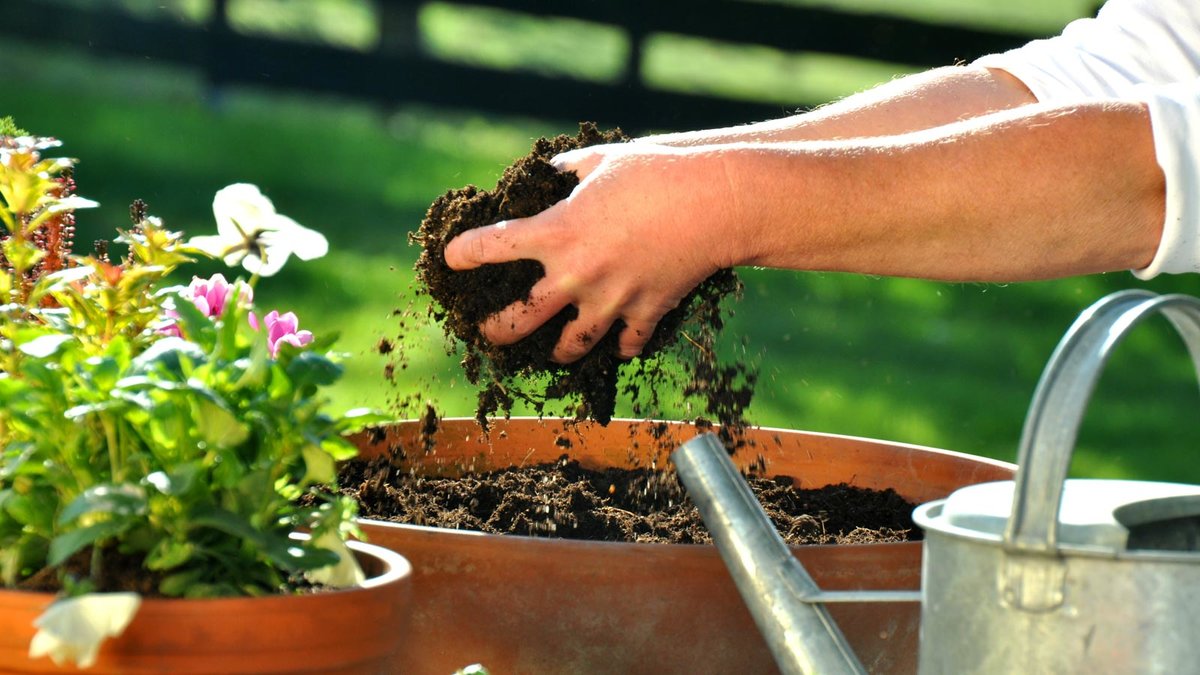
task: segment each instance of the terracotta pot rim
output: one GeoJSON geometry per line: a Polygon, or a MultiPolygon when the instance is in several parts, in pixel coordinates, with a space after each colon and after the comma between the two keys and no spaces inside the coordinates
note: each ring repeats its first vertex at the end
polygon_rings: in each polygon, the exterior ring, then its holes
{"type": "MultiPolygon", "coordinates": [[[[200,598],[158,597],[142,597],[143,610],[152,612],[158,609],[171,611],[180,606],[203,608],[216,604],[313,602],[332,594],[357,594],[401,582],[406,577],[411,577],[413,573],[412,565],[402,554],[382,546],[354,540],[346,541],[347,546],[358,555],[374,557],[383,565],[382,571],[351,587],[327,589],[317,593],[299,594],[270,594],[258,596],[231,596],[200,598]]],[[[59,599],[60,593],[0,587],[0,594],[7,594],[11,598],[27,598],[32,602],[49,602],[59,599]]],[[[292,536],[308,537],[297,533],[292,536]]]]}
{"type": "MultiPolygon", "coordinates": [[[[844,434],[778,427],[752,425],[747,428],[763,433],[782,433],[793,434],[798,433],[815,437],[889,445],[901,448],[974,461],[1015,472],[1018,466],[1014,463],[974,454],[911,443],[844,434]]],[[[593,425],[597,423],[591,421],[577,422],[570,418],[563,418],[531,416],[489,417],[492,422],[508,423],[513,422],[536,422],[543,425],[550,424],[574,424],[593,425]]],[[[693,423],[682,420],[648,419],[614,417],[610,422],[624,424],[666,424],[697,429],[693,423]]],[[[476,422],[474,417],[442,417],[439,422],[462,423],[476,422]]],[[[398,424],[420,422],[415,419],[397,419],[373,426],[382,428],[398,424]]],[[[713,428],[720,426],[714,424],[713,428]]]]}
{"type": "Polygon", "coordinates": [[[346,541],[348,548],[360,555],[369,555],[381,560],[385,567],[381,573],[367,578],[361,583],[352,587],[336,590],[352,592],[376,588],[398,582],[404,578],[412,575],[413,569],[409,560],[399,553],[385,547],[358,541],[346,541]]]}
{"type": "MultiPolygon", "coordinates": [[[[485,538],[501,538],[505,541],[512,541],[514,546],[531,546],[552,548],[561,547],[580,549],[599,545],[608,551],[619,548],[633,550],[671,548],[675,550],[686,549],[717,552],[713,544],[691,543],[636,542],[591,540],[545,537],[504,533],[491,533],[479,531],[443,528],[394,522],[375,518],[361,517],[357,521],[376,527],[404,530],[420,535],[456,538],[467,544],[469,540],[481,541],[485,538]]],[[[866,543],[790,545],[788,548],[802,550],[825,549],[835,550],[864,549],[876,550],[887,547],[903,547],[920,546],[923,541],[866,543]]]]}

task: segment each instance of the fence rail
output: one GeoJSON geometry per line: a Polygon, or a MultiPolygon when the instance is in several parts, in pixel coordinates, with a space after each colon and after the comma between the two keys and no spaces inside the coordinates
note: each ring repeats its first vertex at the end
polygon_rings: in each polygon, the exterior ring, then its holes
{"type": "Polygon", "coordinates": [[[703,127],[769,118],[823,101],[797,101],[794,107],[649,88],[641,79],[642,45],[649,35],[665,33],[796,51],[814,51],[924,66],[944,65],[1012,47],[1040,35],[927,24],[900,18],[842,13],[826,9],[734,0],[479,0],[459,4],[589,21],[620,27],[628,35],[631,52],[625,73],[614,82],[594,82],[517,70],[499,70],[441,60],[421,51],[416,16],[423,3],[416,0],[376,0],[384,32],[375,50],[360,51],[235,32],[229,25],[226,0],[215,0],[214,11],[207,25],[135,18],[113,9],[53,5],[35,0],[0,0],[0,34],[41,42],[85,46],[94,53],[152,59],[199,69],[213,85],[249,85],[323,92],[390,105],[417,103],[559,119],[589,119],[633,129],[670,129],[703,127]]]}

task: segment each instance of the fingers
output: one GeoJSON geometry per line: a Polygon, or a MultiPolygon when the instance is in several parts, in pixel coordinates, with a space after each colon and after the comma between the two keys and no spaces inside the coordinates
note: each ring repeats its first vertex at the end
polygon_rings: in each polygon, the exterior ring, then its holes
{"type": "Polygon", "coordinates": [[[514,303],[487,318],[481,328],[484,335],[491,342],[502,345],[514,343],[526,337],[572,302],[572,296],[559,284],[544,277],[530,290],[530,301],[514,303]]]}
{"type": "MultiPolygon", "coordinates": [[[[544,278],[536,284],[531,292],[529,301],[515,303],[488,318],[482,327],[483,334],[491,342],[502,345],[512,344],[527,337],[568,305],[577,303],[569,281],[553,282],[544,278]]],[[[584,304],[580,316],[566,324],[551,356],[553,361],[564,364],[571,363],[585,356],[604,337],[620,315],[619,310],[615,307],[608,311],[588,313],[584,304]]],[[[640,355],[653,334],[656,326],[663,313],[655,311],[651,318],[622,317],[626,325],[618,338],[618,355],[623,359],[630,359],[640,355]]]]}
{"type": "Polygon", "coordinates": [[[444,252],[444,259],[450,268],[456,270],[466,270],[475,268],[485,264],[507,262],[525,257],[518,253],[518,241],[509,222],[503,221],[492,225],[471,229],[459,235],[448,243],[444,252]]]}
{"type": "Polygon", "coordinates": [[[552,354],[552,360],[564,364],[571,363],[585,356],[608,331],[614,321],[613,316],[593,315],[582,315],[565,326],[558,342],[552,354]]]}
{"type": "MultiPolygon", "coordinates": [[[[613,311],[597,314],[584,314],[566,325],[552,355],[553,360],[560,363],[570,363],[583,357],[606,335],[619,316],[618,311],[615,307],[613,311]]],[[[618,338],[618,356],[626,360],[639,356],[653,335],[656,326],[663,314],[659,313],[651,318],[637,318],[629,316],[622,316],[625,326],[618,338]]]]}
{"type": "Polygon", "coordinates": [[[662,316],[650,320],[625,318],[626,326],[618,338],[618,351],[620,358],[629,359],[639,356],[653,334],[658,321],[662,316]]]}
{"type": "Polygon", "coordinates": [[[560,236],[564,203],[560,202],[530,217],[498,222],[494,224],[467,230],[450,241],[446,246],[443,254],[446,264],[453,270],[469,270],[485,264],[501,263],[524,259],[539,259],[544,244],[560,236]]]}

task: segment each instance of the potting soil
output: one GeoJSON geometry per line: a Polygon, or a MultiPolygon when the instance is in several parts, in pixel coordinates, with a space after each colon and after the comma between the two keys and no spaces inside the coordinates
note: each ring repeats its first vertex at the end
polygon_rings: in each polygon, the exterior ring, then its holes
{"type": "MultiPolygon", "coordinates": [[[[355,460],[343,465],[338,479],[343,491],[357,499],[364,517],[403,523],[482,532],[603,541],[675,543],[707,543],[711,541],[704,523],[675,474],[645,468],[591,470],[564,454],[557,462],[468,474],[453,478],[422,477],[393,467],[390,457],[380,456],[370,461],[355,460]]],[[[891,490],[878,491],[841,484],[814,489],[798,488],[791,477],[781,476],[770,478],[749,478],[750,486],[785,540],[792,545],[896,542],[920,539],[920,532],[910,517],[914,506],[891,490]]]]}

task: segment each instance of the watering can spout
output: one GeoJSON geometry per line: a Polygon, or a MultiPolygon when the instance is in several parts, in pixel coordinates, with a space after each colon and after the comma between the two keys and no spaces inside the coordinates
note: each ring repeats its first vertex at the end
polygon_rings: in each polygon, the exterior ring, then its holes
{"type": "Polygon", "coordinates": [[[811,601],[822,593],[798,560],[793,556],[730,459],[725,447],[713,433],[698,436],[680,447],[671,455],[678,473],[700,513],[740,593],[770,649],[781,672],[787,675],[806,673],[866,673],[826,608],[811,601]]]}

